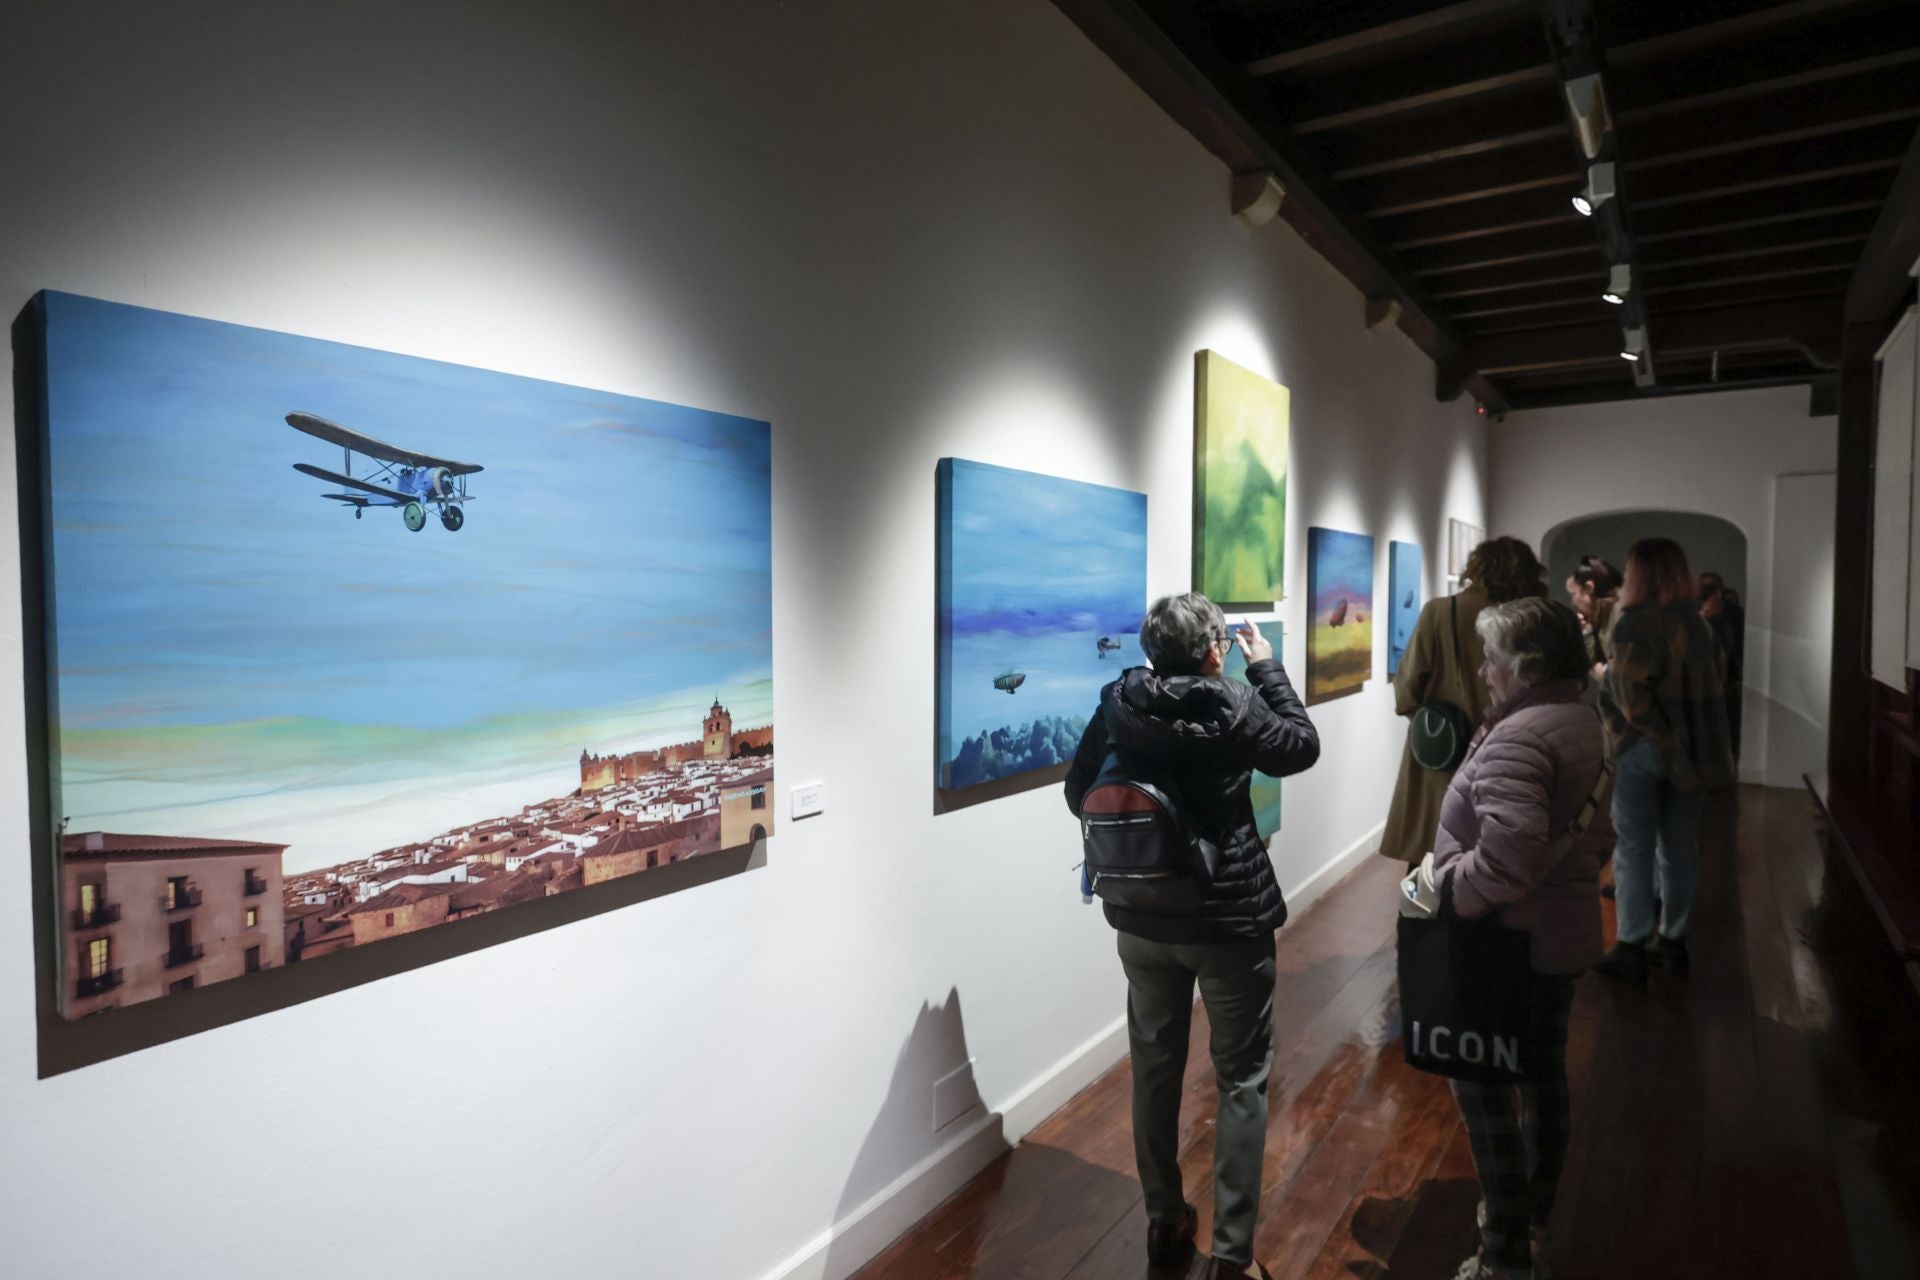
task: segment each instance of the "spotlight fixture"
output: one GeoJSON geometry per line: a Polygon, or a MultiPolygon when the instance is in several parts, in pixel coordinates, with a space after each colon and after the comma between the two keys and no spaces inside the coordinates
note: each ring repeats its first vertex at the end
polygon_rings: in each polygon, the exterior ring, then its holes
{"type": "Polygon", "coordinates": [[[1285,188],[1270,171],[1259,171],[1233,175],[1231,187],[1231,207],[1233,216],[1248,227],[1259,227],[1269,222],[1277,215],[1285,197],[1285,188]]]}
{"type": "Polygon", "coordinates": [[[1565,81],[1563,88],[1570,116],[1580,146],[1587,159],[1593,160],[1600,154],[1606,135],[1611,132],[1613,124],[1601,78],[1596,72],[1565,81]]]}
{"type": "Polygon", "coordinates": [[[1621,358],[1636,363],[1642,358],[1646,349],[1646,333],[1644,327],[1635,327],[1624,330],[1624,345],[1620,353],[1621,358]]]}
{"type": "Polygon", "coordinates": [[[1573,207],[1584,216],[1592,216],[1596,210],[1617,193],[1614,162],[1606,161],[1591,165],[1588,170],[1586,187],[1572,198],[1573,207]]]}
{"type": "Polygon", "coordinates": [[[1602,296],[1604,301],[1616,305],[1623,305],[1632,290],[1632,268],[1630,264],[1616,264],[1611,267],[1608,287],[1602,296]]]}

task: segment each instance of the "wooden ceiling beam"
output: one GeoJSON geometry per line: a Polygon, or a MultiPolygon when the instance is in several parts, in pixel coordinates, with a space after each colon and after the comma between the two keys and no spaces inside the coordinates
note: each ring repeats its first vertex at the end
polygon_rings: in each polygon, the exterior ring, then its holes
{"type": "Polygon", "coordinates": [[[1828,374],[1811,372],[1785,376],[1724,379],[1718,382],[1681,380],[1640,388],[1629,380],[1623,383],[1578,384],[1563,391],[1527,391],[1516,385],[1511,394],[1511,410],[1516,411],[1730,391],[1819,384],[1828,374]]]}
{"type": "MultiPolygon", "coordinates": [[[[1751,37],[1798,26],[1803,27],[1848,10],[1862,10],[1861,0],[1795,0],[1716,21],[1689,26],[1657,35],[1623,41],[1608,51],[1610,65],[1626,68],[1683,58],[1698,53],[1716,53],[1751,37]]],[[[1672,12],[1687,12],[1677,7],[1672,12]]]]}
{"type": "Polygon", "coordinates": [[[1722,237],[1741,230],[1788,227],[1798,222],[1866,213],[1878,210],[1882,204],[1880,198],[1821,205],[1813,208],[1796,207],[1787,211],[1691,226],[1680,226],[1653,233],[1641,232],[1636,235],[1636,243],[1646,245],[1709,236],[1722,237]]]}
{"type": "Polygon", "coordinates": [[[1898,168],[1901,160],[1896,155],[1810,169],[1774,170],[1764,163],[1747,166],[1739,171],[1755,175],[1743,180],[1731,181],[1723,171],[1704,176],[1691,170],[1686,178],[1706,183],[1701,186],[1689,186],[1651,197],[1635,199],[1635,212],[1768,190],[1773,188],[1826,182],[1855,175],[1888,172],[1898,168]]]}
{"type": "Polygon", "coordinates": [[[1736,284],[1790,280],[1801,280],[1807,277],[1830,276],[1839,277],[1851,272],[1855,264],[1850,256],[1848,260],[1724,276],[1715,276],[1697,280],[1675,283],[1650,283],[1642,287],[1645,296],[1650,299],[1667,297],[1675,294],[1736,284]]]}
{"type": "Polygon", "coordinates": [[[1604,318],[1612,314],[1617,319],[1617,313],[1599,297],[1597,290],[1589,290],[1570,295],[1507,304],[1480,306],[1452,312],[1454,320],[1465,322],[1506,316],[1535,315],[1550,313],[1580,312],[1604,318]]]}
{"type": "Polygon", "coordinates": [[[1584,227],[1571,222],[1557,222],[1551,226],[1513,233],[1497,246],[1469,240],[1458,246],[1440,246],[1406,253],[1401,256],[1417,278],[1427,279],[1530,262],[1539,262],[1591,254],[1596,250],[1595,241],[1584,227]]]}
{"type": "Polygon", "coordinates": [[[1891,190],[1852,275],[1845,301],[1845,319],[1848,324],[1877,323],[1889,318],[1914,286],[1908,273],[1920,259],[1920,131],[1916,133],[1906,151],[1891,190]]]}
{"type": "Polygon", "coordinates": [[[1653,277],[1670,270],[1731,261],[1750,261],[1754,259],[1838,247],[1864,244],[1868,237],[1863,233],[1792,241],[1766,246],[1748,246],[1721,252],[1663,259],[1642,259],[1640,270],[1653,277]]]}
{"type": "Polygon", "coordinates": [[[1688,114],[1702,116],[1701,129],[1754,132],[1780,120],[1870,114],[1875,104],[1888,105],[1906,103],[1913,97],[1912,66],[1920,60],[1920,48],[1898,48],[1851,61],[1811,68],[1765,79],[1740,82],[1717,90],[1651,102],[1618,112],[1615,122],[1625,131],[1688,114]]]}
{"type": "Polygon", "coordinates": [[[1400,97],[1293,122],[1291,128],[1297,134],[1306,136],[1373,123],[1412,112],[1456,104],[1467,99],[1554,82],[1554,71],[1549,63],[1479,78],[1420,93],[1400,97]]]}
{"type": "Polygon", "coordinates": [[[1563,122],[1447,145],[1427,147],[1422,140],[1396,135],[1395,141],[1401,148],[1410,145],[1427,148],[1408,152],[1397,150],[1387,158],[1365,159],[1345,148],[1341,149],[1343,167],[1334,170],[1331,175],[1336,181],[1346,182],[1461,160],[1489,153],[1504,151],[1536,143],[1564,138],[1569,130],[1563,122]]]}
{"type": "Polygon", "coordinates": [[[1390,174],[1350,186],[1355,202],[1369,217],[1382,218],[1544,188],[1558,188],[1568,198],[1583,182],[1573,163],[1564,127],[1542,142],[1523,149],[1494,152],[1459,162],[1390,174]]]}
{"type": "MultiPolygon", "coordinates": [[[[1662,355],[1715,350],[1748,350],[1775,347],[1796,349],[1823,369],[1838,365],[1842,310],[1833,300],[1812,299],[1800,302],[1685,312],[1650,318],[1652,348],[1662,355]]],[[[1604,321],[1591,324],[1512,333],[1475,340],[1469,347],[1468,362],[1489,376],[1589,365],[1619,359],[1620,333],[1618,322],[1604,321]]]]}
{"type": "Polygon", "coordinates": [[[1465,0],[1461,2],[1366,29],[1254,60],[1240,68],[1242,74],[1255,79],[1279,73],[1297,71],[1319,64],[1349,60],[1359,56],[1373,55],[1396,45],[1433,42],[1461,29],[1508,13],[1531,8],[1532,0],[1465,0]]]}
{"type": "Polygon", "coordinates": [[[1517,273],[1478,284],[1435,291],[1432,295],[1436,300],[1444,302],[1546,288],[1559,288],[1571,285],[1605,284],[1607,277],[1606,263],[1593,263],[1587,270],[1550,276],[1525,276],[1517,273]]]}
{"type": "MultiPolygon", "coordinates": [[[[1172,115],[1239,173],[1265,170],[1274,174],[1287,192],[1279,215],[1368,298],[1397,299],[1402,307],[1401,329],[1440,367],[1458,367],[1466,344],[1440,309],[1402,269],[1365,221],[1347,208],[1337,186],[1323,174],[1276,116],[1269,95],[1242,76],[1214,50],[1210,34],[1190,8],[1177,0],[1162,0],[1150,14],[1138,0],[1054,0],[1057,7],[1172,115]]],[[[1489,410],[1498,411],[1506,403],[1498,386],[1470,371],[1464,383],[1489,410]]]]}

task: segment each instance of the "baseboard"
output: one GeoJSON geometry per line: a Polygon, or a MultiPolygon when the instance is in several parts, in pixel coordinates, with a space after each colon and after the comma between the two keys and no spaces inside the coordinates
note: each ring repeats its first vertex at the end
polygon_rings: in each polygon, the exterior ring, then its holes
{"type": "Polygon", "coordinates": [[[1086,1087],[1090,1086],[1127,1055],[1126,1024],[1123,1016],[1073,1051],[1005,1103],[1000,1111],[981,1116],[947,1143],[835,1223],[765,1275],[764,1280],[843,1280],[871,1260],[1086,1087]]]}
{"type": "Polygon", "coordinates": [[[1368,857],[1378,853],[1385,826],[1384,820],[1368,830],[1361,838],[1302,879],[1297,886],[1281,885],[1290,918],[1304,911],[1368,857]]]}

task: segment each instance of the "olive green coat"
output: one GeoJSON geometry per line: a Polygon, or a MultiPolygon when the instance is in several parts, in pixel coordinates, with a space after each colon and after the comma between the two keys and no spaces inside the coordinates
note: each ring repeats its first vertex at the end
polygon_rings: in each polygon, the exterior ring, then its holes
{"type": "MultiPolygon", "coordinates": [[[[1471,585],[1457,596],[1432,598],[1423,607],[1393,683],[1397,714],[1410,718],[1429,698],[1459,705],[1476,727],[1485,717],[1490,697],[1479,672],[1485,649],[1474,625],[1478,615],[1491,603],[1485,592],[1471,585]],[[1456,621],[1458,645],[1449,630],[1456,621]]],[[[1415,763],[1409,743],[1405,747],[1379,853],[1409,863],[1417,863],[1432,849],[1442,805],[1453,774],[1428,770],[1415,763]]]]}

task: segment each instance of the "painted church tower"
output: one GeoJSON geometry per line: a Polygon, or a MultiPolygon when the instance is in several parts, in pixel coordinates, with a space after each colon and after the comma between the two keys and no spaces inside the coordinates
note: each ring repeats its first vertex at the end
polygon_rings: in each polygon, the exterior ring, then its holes
{"type": "Polygon", "coordinates": [[[704,757],[710,759],[727,759],[732,755],[732,724],[730,712],[722,706],[716,697],[704,723],[704,757]]]}

